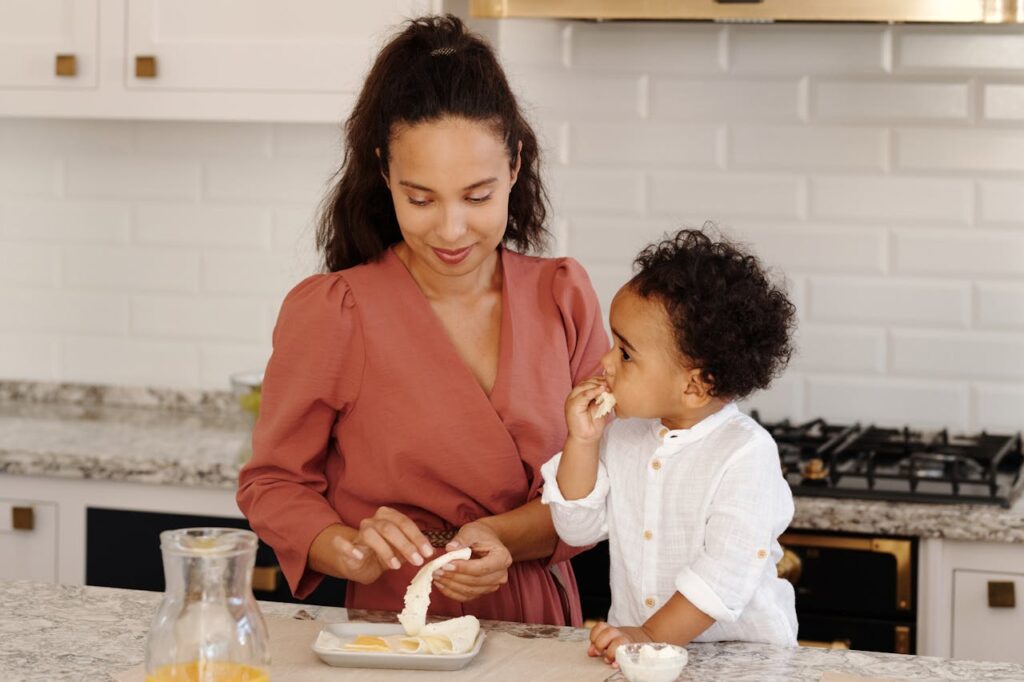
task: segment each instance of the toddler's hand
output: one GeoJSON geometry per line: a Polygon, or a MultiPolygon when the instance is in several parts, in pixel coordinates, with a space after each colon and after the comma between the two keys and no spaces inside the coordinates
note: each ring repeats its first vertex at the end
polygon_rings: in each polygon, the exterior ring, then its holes
{"type": "Polygon", "coordinates": [[[594,400],[604,392],[609,390],[606,381],[603,377],[594,377],[585,380],[572,389],[566,401],[565,408],[565,414],[569,437],[584,442],[594,442],[601,438],[606,423],[610,420],[609,416],[594,419],[591,413],[591,407],[594,400]]]}
{"type": "Polygon", "coordinates": [[[624,644],[648,642],[653,641],[641,627],[614,627],[605,622],[600,622],[591,629],[590,636],[591,643],[588,649],[588,655],[592,657],[602,656],[607,663],[614,664],[616,647],[624,644]]]}

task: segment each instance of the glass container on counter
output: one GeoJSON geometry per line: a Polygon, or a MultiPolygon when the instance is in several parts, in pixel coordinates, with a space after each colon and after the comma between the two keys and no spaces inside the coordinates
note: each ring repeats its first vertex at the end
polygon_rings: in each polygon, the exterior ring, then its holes
{"type": "Polygon", "coordinates": [[[192,528],[165,531],[160,534],[166,587],[164,597],[150,629],[146,649],[146,682],[267,682],[270,658],[267,629],[252,592],[251,583],[257,545],[256,535],[250,531],[225,528],[192,528]]]}

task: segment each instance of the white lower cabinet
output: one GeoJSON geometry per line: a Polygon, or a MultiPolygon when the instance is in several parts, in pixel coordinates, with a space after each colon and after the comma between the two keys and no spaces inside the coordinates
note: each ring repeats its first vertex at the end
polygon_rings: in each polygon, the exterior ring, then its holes
{"type": "Polygon", "coordinates": [[[42,503],[30,500],[12,499],[0,499],[0,580],[28,580],[57,583],[58,536],[57,529],[57,505],[53,503],[42,503]]]}
{"type": "Polygon", "coordinates": [[[1024,596],[1024,564],[1021,573],[999,573],[968,570],[955,570],[953,580],[952,657],[960,659],[1007,661],[1024,663],[1024,605],[1021,601],[1024,596]]]}

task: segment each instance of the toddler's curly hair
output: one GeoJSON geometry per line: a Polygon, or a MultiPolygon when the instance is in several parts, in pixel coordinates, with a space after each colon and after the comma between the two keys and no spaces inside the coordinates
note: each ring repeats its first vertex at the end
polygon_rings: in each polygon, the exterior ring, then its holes
{"type": "Polygon", "coordinates": [[[791,334],[795,326],[795,308],[783,289],[772,284],[758,259],[725,239],[714,240],[701,230],[684,229],[661,241],[647,246],[634,261],[635,275],[627,285],[643,298],[657,300],[662,303],[673,328],[677,349],[691,366],[700,368],[703,380],[710,385],[712,396],[728,399],[741,399],[756,390],[766,388],[786,366],[793,352],[791,334]]]}

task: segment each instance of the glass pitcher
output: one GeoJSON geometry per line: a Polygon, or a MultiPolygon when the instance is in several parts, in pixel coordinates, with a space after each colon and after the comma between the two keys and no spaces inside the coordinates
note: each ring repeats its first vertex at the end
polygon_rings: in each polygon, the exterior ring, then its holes
{"type": "Polygon", "coordinates": [[[192,528],[165,531],[160,534],[166,587],[165,595],[150,629],[146,650],[146,682],[268,682],[270,659],[266,626],[253,595],[251,583],[257,545],[256,535],[250,531],[225,528],[192,528]]]}

